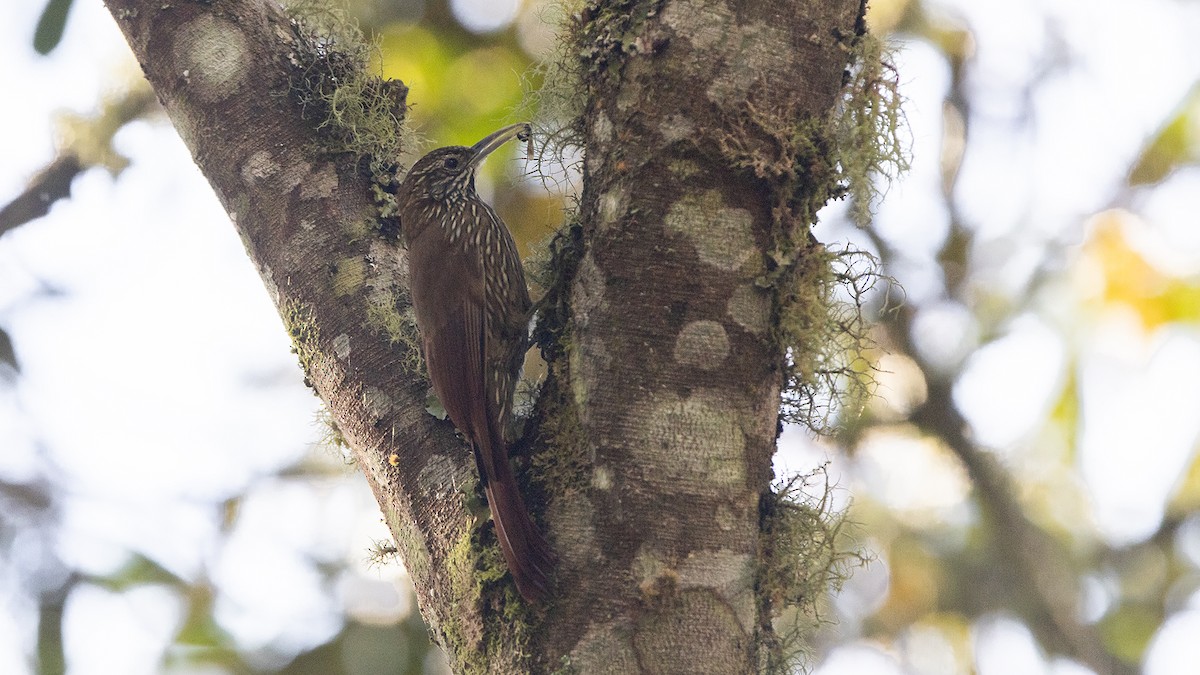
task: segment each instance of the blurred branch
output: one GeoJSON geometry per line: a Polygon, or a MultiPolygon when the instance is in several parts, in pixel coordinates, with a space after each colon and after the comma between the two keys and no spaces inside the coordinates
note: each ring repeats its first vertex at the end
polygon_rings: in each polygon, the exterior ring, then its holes
{"type": "Polygon", "coordinates": [[[84,169],[75,153],[68,152],[57,157],[31,180],[24,191],[0,210],[0,234],[46,214],[53,203],[70,195],[70,187],[72,180],[84,169]]]}
{"type": "Polygon", "coordinates": [[[80,574],[72,572],[61,586],[45,591],[40,598],[37,629],[37,675],[60,675],[66,672],[66,662],[63,636],[63,621],[66,602],[71,593],[82,579],[80,574]]]}
{"type": "MultiPolygon", "coordinates": [[[[1030,626],[1051,650],[1060,650],[1102,674],[1134,672],[1111,655],[1095,628],[1080,623],[1077,563],[1061,545],[1029,520],[1017,498],[1013,479],[993,455],[971,441],[968,425],[952,399],[953,375],[932,368],[912,343],[912,323],[916,309],[907,307],[888,316],[885,325],[895,345],[918,365],[928,385],[928,398],[910,415],[909,421],[925,433],[941,439],[961,461],[975,489],[975,494],[987,517],[984,526],[990,532],[991,557],[1004,563],[992,571],[998,582],[1007,587],[1008,606],[1024,610],[1030,626]]],[[[937,25],[919,13],[909,17],[907,28],[921,34],[935,36],[951,66],[951,80],[945,102],[945,115],[956,123],[947,125],[940,159],[941,195],[949,214],[949,230],[936,261],[941,270],[946,295],[963,300],[964,280],[971,278],[973,229],[966,224],[954,196],[964,149],[970,137],[971,99],[965,85],[973,38],[970,29],[952,24],[937,25]]],[[[872,228],[865,229],[886,268],[902,255],[872,228]]],[[[1043,277],[1032,278],[1030,286],[1036,286],[1043,277]]],[[[1025,297],[1033,297],[1031,287],[1025,297]]]]}
{"type": "Polygon", "coordinates": [[[953,381],[941,375],[922,359],[910,340],[913,311],[909,308],[895,314],[895,320],[889,327],[896,342],[921,368],[928,383],[928,399],[910,415],[910,421],[924,432],[942,439],[963,464],[973,484],[980,503],[990,520],[993,553],[1005,563],[1003,583],[1013,585],[1011,597],[1020,599],[1012,606],[1029,608],[1031,617],[1030,626],[1048,646],[1082,662],[1101,674],[1135,672],[1132,668],[1116,660],[1105,647],[1098,633],[1078,620],[1079,597],[1075,562],[1061,546],[1029,520],[1017,499],[1013,479],[993,456],[970,440],[967,423],[952,400],[953,381]]]}
{"type": "Polygon", "coordinates": [[[116,153],[111,143],[117,131],[133,120],[141,118],[156,107],[154,92],[143,79],[118,96],[102,102],[98,114],[87,118],[63,117],[64,139],[57,157],[31,179],[25,190],[0,209],[0,235],[9,230],[45,215],[54,203],[69,196],[71,183],[78,174],[94,166],[106,166],[115,176],[128,164],[128,160],[116,153]]]}

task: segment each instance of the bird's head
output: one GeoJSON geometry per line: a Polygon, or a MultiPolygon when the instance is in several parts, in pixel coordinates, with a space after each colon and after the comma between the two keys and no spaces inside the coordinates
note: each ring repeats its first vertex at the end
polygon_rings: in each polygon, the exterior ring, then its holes
{"type": "Polygon", "coordinates": [[[401,186],[401,191],[415,197],[420,197],[448,203],[468,198],[474,194],[474,174],[480,163],[491,153],[513,138],[528,140],[531,126],[526,122],[505,127],[487,136],[472,146],[449,146],[436,149],[421,157],[410,169],[401,186]]]}

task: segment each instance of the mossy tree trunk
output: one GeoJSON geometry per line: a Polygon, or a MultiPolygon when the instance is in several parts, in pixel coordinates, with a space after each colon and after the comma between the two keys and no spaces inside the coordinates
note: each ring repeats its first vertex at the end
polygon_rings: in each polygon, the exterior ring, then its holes
{"type": "MultiPolygon", "coordinates": [[[[542,327],[552,375],[541,402],[530,500],[562,558],[554,597],[546,607],[525,608],[505,579],[494,578],[500,560],[486,528],[477,527],[459,488],[475,482],[470,454],[450,426],[425,412],[426,382],[411,364],[405,253],[380,233],[378,165],[332,149],[328,133],[303,116],[294,92],[313,49],[279,9],[265,0],[165,3],[140,0],[106,0],[158,95],[236,225],[294,340],[302,365],[365,473],[414,580],[422,613],[459,672],[549,672],[568,662],[575,672],[750,672],[764,665],[774,601],[762,583],[761,507],[768,492],[787,362],[780,323],[803,290],[780,285],[805,254],[811,214],[835,192],[819,126],[837,106],[862,20],[862,0],[815,1],[695,0],[590,4],[578,18],[573,43],[587,103],[580,124],[586,151],[585,184],[579,220],[560,242],[551,325],[542,327]]],[[[404,115],[403,86],[379,87],[397,121],[404,115]]]]}

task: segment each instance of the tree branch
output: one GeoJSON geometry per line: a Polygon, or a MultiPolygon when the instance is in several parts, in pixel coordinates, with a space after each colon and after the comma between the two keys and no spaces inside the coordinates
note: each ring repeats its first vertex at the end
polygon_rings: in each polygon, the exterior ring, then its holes
{"type": "MultiPolygon", "coordinates": [[[[422,612],[459,672],[549,672],[568,660],[578,672],[751,672],[764,662],[759,646],[773,626],[772,590],[760,588],[762,501],[768,498],[786,351],[772,330],[797,288],[780,283],[814,254],[807,232],[813,212],[835,192],[825,132],[861,25],[862,0],[766,4],[750,0],[632,0],[587,6],[568,58],[581,60],[587,159],[580,220],[559,260],[560,340],[549,361],[554,377],[542,409],[538,483],[550,497],[545,521],[562,561],[552,604],[538,609],[523,605],[508,582],[488,528],[475,528],[460,489],[477,484],[469,453],[450,426],[425,413],[426,384],[418,367],[408,298],[406,256],[380,231],[381,145],[340,120],[347,97],[374,110],[399,88],[351,74],[322,79],[322,71],[346,66],[337,41],[313,41],[275,6],[263,0],[172,3],[108,0],[108,4],[179,132],[237,227],[294,340],[301,363],[369,480],[416,586],[422,612]],[[726,153],[730,136],[742,138],[736,158],[726,153]]],[[[404,115],[402,95],[392,103],[396,120],[404,115]]]]}
{"type": "MultiPolygon", "coordinates": [[[[404,332],[408,303],[405,253],[379,235],[378,179],[363,170],[358,154],[340,151],[356,139],[337,138],[312,115],[313,92],[345,83],[303,81],[321,75],[321,67],[353,67],[336,51],[341,45],[313,41],[275,4],[261,0],[167,3],[138,0],[108,0],[108,5],[175,126],[232,219],[283,318],[309,382],[327,404],[338,429],[370,483],[414,583],[423,614],[444,647],[482,624],[483,605],[467,603],[460,580],[475,576],[474,560],[451,553],[469,534],[471,518],[460,490],[475,483],[469,454],[450,426],[425,412],[427,383],[413,364],[411,336],[404,332]]],[[[370,85],[377,98],[390,95],[395,119],[404,117],[403,86],[370,85]]]]}
{"type": "Polygon", "coordinates": [[[104,165],[116,174],[123,168],[126,160],[116,154],[111,145],[113,137],[120,128],[154,109],[156,103],[153,91],[142,83],[130,89],[116,99],[104,102],[99,113],[93,118],[76,120],[72,127],[72,136],[60,150],[58,156],[32,178],[23,192],[0,209],[0,234],[45,215],[56,201],[69,197],[72,180],[81,172],[96,165],[104,165]]]}

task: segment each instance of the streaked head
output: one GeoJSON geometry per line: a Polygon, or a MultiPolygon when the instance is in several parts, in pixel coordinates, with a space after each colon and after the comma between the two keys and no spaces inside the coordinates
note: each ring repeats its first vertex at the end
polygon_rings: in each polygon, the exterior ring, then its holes
{"type": "Polygon", "coordinates": [[[451,146],[435,149],[418,160],[409,171],[402,184],[401,191],[411,195],[446,202],[466,199],[474,194],[474,175],[477,168],[487,156],[513,138],[527,141],[530,130],[529,123],[520,123],[505,127],[487,136],[472,146],[451,146]]]}

